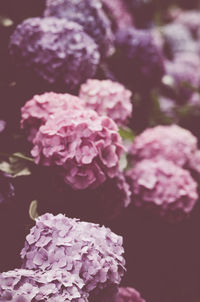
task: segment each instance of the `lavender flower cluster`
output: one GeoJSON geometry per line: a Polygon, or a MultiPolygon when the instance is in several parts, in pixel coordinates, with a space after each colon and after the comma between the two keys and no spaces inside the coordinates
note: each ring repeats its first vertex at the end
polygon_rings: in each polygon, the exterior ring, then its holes
{"type": "Polygon", "coordinates": [[[111,232],[110,229],[96,225],[91,223],[81,222],[75,219],[66,218],[63,214],[55,216],[51,214],[46,214],[37,219],[35,227],[31,229],[30,233],[26,238],[25,246],[21,253],[23,261],[23,268],[30,269],[50,270],[51,269],[61,269],[70,273],[83,279],[85,286],[84,288],[89,292],[97,288],[103,289],[110,284],[119,284],[124,273],[124,267],[125,263],[122,255],[124,251],[122,247],[122,238],[111,232]]]}
{"type": "Polygon", "coordinates": [[[45,272],[37,270],[16,269],[12,271],[10,271],[0,274],[0,301],[9,301],[22,302],[39,301],[43,302],[47,301],[54,302],[68,301],[77,302],[88,302],[88,294],[83,291],[84,282],[77,276],[73,275],[66,271],[58,270],[50,270],[45,272]]]}
{"type": "Polygon", "coordinates": [[[51,214],[46,214],[36,219],[36,224],[30,231],[29,235],[27,235],[25,245],[21,253],[23,261],[22,269],[18,269],[0,274],[0,301],[7,301],[9,300],[26,302],[31,301],[63,301],[82,302],[87,301],[90,294],[94,295],[109,287],[118,286],[125,271],[125,261],[123,257],[124,250],[122,246],[122,237],[112,233],[110,229],[94,224],[68,218],[61,214],[54,216],[51,214]]]}

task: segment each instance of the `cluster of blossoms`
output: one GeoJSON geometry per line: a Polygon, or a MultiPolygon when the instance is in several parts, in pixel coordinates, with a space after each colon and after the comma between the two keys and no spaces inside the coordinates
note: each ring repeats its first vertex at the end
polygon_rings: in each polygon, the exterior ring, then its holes
{"type": "Polygon", "coordinates": [[[194,10],[192,10],[188,11],[180,12],[174,21],[185,26],[191,33],[194,37],[198,38],[198,33],[200,32],[199,27],[200,29],[200,14],[199,12],[194,10]]]}
{"type": "Polygon", "coordinates": [[[197,149],[197,139],[190,131],[180,127],[176,125],[172,125],[168,126],[157,126],[153,128],[149,128],[145,130],[141,134],[137,136],[130,148],[130,153],[133,159],[133,161],[137,162],[144,159],[151,159],[161,157],[159,158],[164,158],[173,162],[177,165],[183,167],[187,165],[197,149]]]}
{"type": "Polygon", "coordinates": [[[127,287],[120,287],[118,291],[117,297],[116,298],[116,302],[145,302],[145,300],[141,297],[140,293],[133,288],[127,287]]]}
{"type": "Polygon", "coordinates": [[[51,214],[46,214],[36,219],[36,224],[30,231],[26,238],[25,246],[21,252],[21,256],[23,260],[22,268],[6,272],[0,274],[0,301],[26,302],[35,301],[48,302],[46,301],[59,302],[64,301],[81,302],[94,301],[89,299],[90,297],[98,299],[101,295],[115,293],[125,270],[124,266],[125,262],[123,256],[124,250],[122,246],[122,237],[112,233],[110,229],[94,224],[68,218],[61,214],[54,216],[51,214]]]}
{"type": "Polygon", "coordinates": [[[136,206],[146,208],[155,212],[169,221],[176,222],[186,217],[194,207],[198,199],[197,184],[193,179],[188,171],[179,167],[169,160],[161,159],[147,160],[149,159],[138,162],[131,170],[127,171],[127,178],[128,178],[133,196],[133,201],[136,206]]]}
{"type": "Polygon", "coordinates": [[[0,301],[31,302],[29,301],[54,302],[68,301],[77,302],[87,302],[88,294],[82,290],[84,283],[77,275],[73,275],[68,272],[64,270],[51,270],[43,272],[39,270],[35,271],[33,270],[19,269],[15,269],[17,270],[10,271],[0,274],[0,301]]]}
{"type": "Polygon", "coordinates": [[[200,86],[200,74],[195,71],[199,68],[199,61],[195,57],[193,62],[193,60],[186,60],[188,59],[183,57],[171,62],[172,61],[167,61],[165,62],[166,72],[166,76],[171,78],[172,90],[174,91],[176,98],[180,103],[184,103],[184,101],[188,101],[193,94],[195,89],[200,86]],[[193,63],[195,62],[196,64],[193,63]]]}
{"type": "Polygon", "coordinates": [[[114,61],[112,68],[116,73],[120,81],[124,82],[132,87],[136,90],[142,92],[144,91],[144,86],[147,91],[153,87],[159,85],[164,74],[164,65],[163,58],[162,54],[160,50],[157,46],[153,38],[151,33],[147,30],[140,30],[129,27],[131,28],[123,29],[119,30],[116,35],[116,44],[118,55],[114,61]],[[118,56],[120,56],[120,60],[117,60],[118,56]]]}
{"type": "Polygon", "coordinates": [[[102,289],[110,286],[119,284],[124,273],[124,266],[125,262],[122,255],[124,251],[122,245],[122,237],[118,236],[110,231],[110,229],[94,224],[68,218],[61,214],[54,216],[51,214],[46,214],[36,219],[36,225],[31,229],[30,233],[26,238],[25,246],[21,252],[21,256],[23,260],[23,268],[46,271],[51,270],[62,270],[70,273],[74,276],[83,280],[84,284],[84,291],[90,292],[94,290],[102,289]]]}
{"type": "Polygon", "coordinates": [[[133,168],[127,172],[127,178],[131,187],[133,203],[137,206],[142,206],[153,209],[156,212],[172,221],[177,221],[188,215],[194,207],[198,198],[197,188],[197,184],[189,173],[185,168],[191,169],[191,160],[197,152],[197,139],[187,130],[175,125],[170,126],[159,126],[147,129],[137,137],[130,148],[130,152],[132,159],[135,164],[133,168]]]}
{"type": "Polygon", "coordinates": [[[22,129],[24,129],[28,136],[28,140],[33,143],[36,134],[40,127],[46,123],[48,119],[56,113],[64,114],[68,110],[80,110],[84,104],[81,99],[75,96],[68,94],[60,94],[52,92],[48,92],[41,95],[35,95],[31,100],[27,101],[25,105],[21,109],[21,125],[22,129]]]}
{"type": "Polygon", "coordinates": [[[97,67],[99,63],[100,57],[97,45],[90,36],[86,34],[81,26],[77,23],[52,17],[46,18],[37,18],[28,19],[19,24],[11,37],[10,44],[10,53],[18,65],[32,70],[40,77],[44,80],[52,84],[63,84],[69,89],[74,89],[88,78],[92,77],[96,72],[97,67]]]}
{"type": "Polygon", "coordinates": [[[132,95],[131,91],[127,90],[124,86],[116,82],[113,82],[109,80],[102,80],[102,81],[94,79],[89,79],[86,83],[81,85],[79,95],[80,98],[85,101],[86,107],[93,109],[101,115],[105,115],[113,119],[118,125],[122,125],[127,123],[129,118],[131,117],[132,111],[131,97],[132,95]]]}
{"type": "Polygon", "coordinates": [[[173,58],[181,53],[187,52],[191,53],[196,52],[196,45],[189,30],[186,27],[181,24],[177,23],[172,23],[164,26],[161,29],[164,41],[164,46],[166,49],[168,55],[172,58],[173,58]]]}
{"type": "Polygon", "coordinates": [[[106,180],[106,176],[113,177],[117,174],[120,155],[122,154],[123,148],[116,124],[110,119],[106,117],[100,116],[92,110],[85,110],[69,110],[66,115],[55,115],[53,118],[48,120],[45,125],[40,127],[34,140],[34,147],[31,153],[35,159],[35,163],[47,166],[56,166],[61,168],[61,172],[63,175],[65,182],[69,184],[76,189],[84,189],[90,186],[95,187],[102,183],[106,180]]]}
{"type": "Polygon", "coordinates": [[[113,43],[114,37],[111,28],[111,23],[109,19],[103,11],[102,6],[101,0],[66,0],[47,0],[45,9],[44,14],[45,17],[53,16],[58,18],[62,18],[68,20],[73,21],[81,25],[86,33],[92,37],[98,46],[102,56],[110,55],[113,51],[113,43]]]}
{"type": "Polygon", "coordinates": [[[94,111],[83,107],[83,102],[77,98],[66,94],[62,95],[53,93],[47,93],[41,96],[36,96],[25,105],[22,109],[22,118],[21,125],[28,133],[30,141],[33,141],[33,146],[32,154],[37,164],[41,164],[45,166],[51,166],[58,167],[66,183],[71,185],[75,189],[84,189],[91,186],[96,187],[105,181],[107,177],[113,177],[118,173],[119,159],[124,149],[122,143],[117,126],[109,117],[100,116],[94,111]]]}
{"type": "Polygon", "coordinates": [[[200,66],[199,51],[199,39],[200,35],[199,26],[200,25],[199,18],[199,12],[191,11],[181,12],[183,11],[177,11],[171,23],[165,25],[160,28],[161,33],[160,38],[162,41],[160,44],[160,48],[162,49],[166,56],[165,64],[166,74],[163,79],[164,88],[164,94],[173,97],[174,101],[177,102],[177,107],[186,103],[190,105],[190,100],[193,95],[200,87],[200,77],[199,70],[200,66]]]}

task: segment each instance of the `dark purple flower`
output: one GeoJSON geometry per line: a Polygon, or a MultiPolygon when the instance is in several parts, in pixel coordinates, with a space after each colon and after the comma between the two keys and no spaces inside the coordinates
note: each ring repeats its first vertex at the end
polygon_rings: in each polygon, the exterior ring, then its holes
{"type": "Polygon", "coordinates": [[[116,75],[118,79],[127,85],[133,87],[134,90],[138,90],[144,92],[144,89],[148,90],[160,84],[164,71],[163,57],[153,38],[151,34],[148,30],[139,30],[132,28],[127,29],[119,30],[116,36],[116,44],[117,52],[115,56],[111,62],[111,66],[116,75]]]}
{"type": "Polygon", "coordinates": [[[23,260],[23,268],[30,269],[39,269],[43,271],[47,271],[57,269],[61,270],[65,273],[71,273],[75,280],[83,279],[84,285],[83,290],[87,292],[97,291],[113,285],[118,285],[124,273],[124,266],[125,262],[122,255],[124,251],[122,245],[122,237],[118,236],[105,227],[100,227],[99,225],[80,221],[76,219],[70,219],[61,214],[54,216],[51,214],[46,214],[36,219],[36,224],[31,230],[29,234],[26,238],[25,246],[21,252],[21,256],[23,260]]]}
{"type": "Polygon", "coordinates": [[[85,81],[86,79],[94,76],[100,59],[100,57],[96,43],[84,32],[82,27],[77,23],[52,17],[48,18],[30,18],[19,24],[11,37],[10,44],[10,53],[18,66],[22,67],[22,66],[34,71],[39,77],[51,84],[63,84],[66,89],[72,90],[85,81]]]}
{"type": "Polygon", "coordinates": [[[197,184],[193,179],[188,171],[176,165],[170,161],[162,159],[148,160],[139,161],[132,169],[127,172],[127,176],[132,192],[132,201],[137,207],[141,207],[155,212],[160,216],[170,221],[175,222],[179,221],[186,217],[193,209],[198,199],[197,184]]]}
{"type": "Polygon", "coordinates": [[[114,37],[111,30],[111,23],[110,21],[104,12],[102,8],[102,4],[100,0],[65,0],[47,0],[46,4],[46,8],[44,14],[46,16],[52,16],[60,18],[64,18],[68,20],[73,21],[83,26],[85,32],[93,38],[96,43],[99,47],[99,50],[103,56],[106,56],[113,52],[113,43],[114,37]]]}

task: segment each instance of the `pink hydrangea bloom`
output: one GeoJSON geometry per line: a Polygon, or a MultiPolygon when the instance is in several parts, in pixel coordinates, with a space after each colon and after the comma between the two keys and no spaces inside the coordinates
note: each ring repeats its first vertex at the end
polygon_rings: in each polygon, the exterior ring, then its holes
{"type": "Polygon", "coordinates": [[[70,273],[74,276],[82,279],[85,285],[83,290],[90,292],[94,290],[106,288],[112,285],[118,285],[124,273],[124,267],[125,261],[122,255],[124,251],[122,244],[122,237],[115,234],[109,229],[103,226],[101,227],[97,224],[82,222],[76,219],[70,219],[61,214],[54,216],[51,214],[46,214],[36,219],[36,224],[31,230],[29,234],[26,238],[25,246],[21,252],[21,256],[23,260],[23,268],[30,269],[38,269],[45,271],[55,269],[59,269],[70,273]]]}
{"type": "Polygon", "coordinates": [[[84,286],[84,282],[77,275],[73,275],[66,271],[60,270],[50,270],[45,272],[22,269],[17,269],[12,271],[6,272],[0,274],[0,300],[3,301],[24,302],[37,301],[60,302],[62,301],[83,302],[87,302],[88,293],[82,290],[84,286]]]}
{"type": "Polygon", "coordinates": [[[85,105],[78,97],[69,94],[65,94],[50,92],[48,92],[41,95],[35,95],[31,100],[27,101],[25,105],[21,109],[21,127],[25,130],[28,135],[28,140],[32,142],[40,126],[45,124],[50,117],[54,114],[58,112],[61,114],[65,114],[64,111],[71,109],[75,109],[73,110],[79,109],[85,105]]]}
{"type": "Polygon", "coordinates": [[[99,116],[94,110],[79,109],[81,110],[68,110],[66,115],[56,114],[50,119],[49,119],[45,125],[41,126],[34,140],[34,147],[32,150],[32,154],[35,159],[36,164],[41,164],[45,166],[52,166],[60,168],[60,172],[63,176],[65,181],[75,189],[84,189],[91,186],[96,187],[106,180],[106,176],[113,177],[117,174],[120,156],[124,150],[117,126],[112,120],[107,117],[99,116]]]}
{"type": "Polygon", "coordinates": [[[116,302],[145,302],[145,300],[141,297],[140,293],[133,288],[127,287],[120,287],[116,298],[116,302]]]}
{"type": "Polygon", "coordinates": [[[197,150],[197,138],[189,131],[176,125],[172,125],[168,126],[158,126],[144,130],[141,134],[137,136],[130,148],[130,152],[133,159],[136,162],[143,159],[152,159],[156,157],[164,158],[173,162],[177,165],[182,166],[186,166],[196,150],[197,150]]]}
{"type": "Polygon", "coordinates": [[[193,179],[188,171],[177,166],[173,162],[161,159],[153,160],[144,160],[137,163],[132,169],[127,172],[127,176],[132,192],[132,201],[136,206],[141,207],[148,208],[154,211],[159,215],[162,216],[168,220],[174,221],[178,221],[182,219],[190,213],[194,207],[198,199],[197,184],[193,179]]]}
{"type": "Polygon", "coordinates": [[[194,173],[195,179],[196,177],[199,182],[200,178],[200,150],[198,150],[194,153],[193,157],[191,157],[189,164],[189,169],[194,173]]]}
{"type": "Polygon", "coordinates": [[[81,85],[80,91],[78,96],[85,101],[87,107],[93,109],[97,112],[102,115],[106,115],[113,119],[117,124],[122,125],[127,123],[128,119],[132,113],[132,108],[131,99],[132,93],[128,90],[121,84],[116,82],[112,82],[111,80],[103,80],[90,79],[86,83],[81,85]]]}

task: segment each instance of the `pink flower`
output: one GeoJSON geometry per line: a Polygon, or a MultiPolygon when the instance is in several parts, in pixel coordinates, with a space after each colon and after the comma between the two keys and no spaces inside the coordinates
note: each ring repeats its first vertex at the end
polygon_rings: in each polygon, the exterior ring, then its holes
{"type": "Polygon", "coordinates": [[[120,287],[116,298],[115,302],[145,302],[145,300],[141,297],[140,293],[133,288],[127,287],[120,287]]]}
{"type": "Polygon", "coordinates": [[[173,162],[177,165],[182,167],[187,165],[190,159],[193,155],[197,148],[197,138],[189,131],[176,125],[172,125],[168,126],[158,126],[144,130],[144,132],[137,136],[130,148],[130,153],[134,162],[144,159],[152,159],[157,157],[169,160],[173,162]]]}
{"type": "Polygon", "coordinates": [[[171,221],[178,221],[182,219],[190,213],[194,207],[198,199],[197,184],[193,179],[188,171],[176,166],[173,162],[161,159],[150,160],[144,160],[136,164],[132,169],[127,172],[127,178],[130,184],[132,195],[132,201],[136,206],[150,209],[154,211],[159,215],[171,221]]]}
{"type": "Polygon", "coordinates": [[[78,97],[68,94],[60,94],[52,92],[48,92],[41,95],[35,95],[31,100],[27,101],[25,105],[21,109],[21,127],[25,130],[28,135],[28,141],[32,142],[40,126],[45,124],[50,117],[56,113],[60,112],[61,116],[65,114],[65,111],[69,110],[74,109],[74,110],[79,109],[84,106],[84,102],[81,101],[78,97]]]}
{"type": "Polygon", "coordinates": [[[80,108],[79,110],[68,110],[66,114],[56,114],[50,118],[45,125],[41,126],[34,140],[34,147],[32,150],[32,154],[37,164],[41,164],[45,166],[50,166],[59,167],[60,172],[63,176],[65,181],[75,189],[84,189],[91,186],[96,187],[105,181],[106,176],[113,177],[118,173],[119,160],[123,150],[122,142],[116,124],[110,119],[106,117],[100,116],[94,111],[80,108]]]}
{"type": "Polygon", "coordinates": [[[108,80],[103,80],[90,79],[86,83],[81,85],[80,91],[78,96],[85,101],[86,107],[93,109],[101,115],[106,115],[114,120],[118,125],[122,125],[126,124],[132,113],[132,108],[131,99],[132,93],[123,86],[122,84],[108,80]]]}

